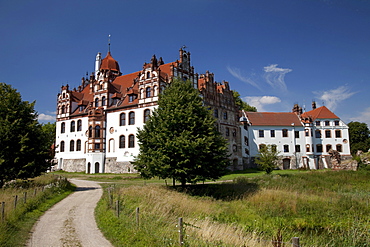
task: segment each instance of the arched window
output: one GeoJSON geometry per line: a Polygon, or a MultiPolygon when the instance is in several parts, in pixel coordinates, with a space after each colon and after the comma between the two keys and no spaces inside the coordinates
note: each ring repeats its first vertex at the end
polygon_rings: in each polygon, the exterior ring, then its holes
{"type": "Polygon", "coordinates": [[[92,129],[93,129],[91,125],[89,128],[89,136],[91,139],[92,135],[92,129]]]}
{"type": "Polygon", "coordinates": [[[81,140],[77,140],[76,145],[76,151],[81,151],[81,140]]]}
{"type": "Polygon", "coordinates": [[[106,104],[106,97],[104,95],[102,98],[102,106],[105,106],[106,104]]]}
{"type": "Polygon", "coordinates": [[[70,132],[75,132],[75,121],[72,121],[70,125],[70,132]]]}
{"type": "Polygon", "coordinates": [[[135,125],[135,113],[134,112],[130,112],[129,115],[129,125],[135,125]]]}
{"type": "Polygon", "coordinates": [[[82,131],[82,122],[83,121],[79,120],[77,122],[77,131],[82,131]]]}
{"type": "Polygon", "coordinates": [[[140,99],[144,99],[144,91],[142,88],[140,91],[140,99]]]}
{"type": "Polygon", "coordinates": [[[122,134],[119,138],[119,148],[125,148],[125,136],[123,135],[122,134]]]}
{"type": "Polygon", "coordinates": [[[151,96],[151,89],[152,88],[148,87],[146,89],[146,98],[150,98],[151,96]]]}
{"type": "Polygon", "coordinates": [[[332,145],[328,144],[326,146],[326,152],[327,152],[331,151],[329,150],[332,149],[332,145]]]}
{"type": "Polygon", "coordinates": [[[98,107],[99,105],[99,98],[95,98],[95,107],[98,107]]]}
{"type": "Polygon", "coordinates": [[[306,152],[310,152],[310,144],[306,144],[306,152]]]}
{"type": "Polygon", "coordinates": [[[340,152],[344,151],[342,149],[342,145],[341,144],[337,144],[336,146],[336,150],[339,152],[340,152]]]}
{"type": "Polygon", "coordinates": [[[74,144],[75,144],[74,140],[71,140],[70,143],[70,151],[73,152],[74,150],[74,144]]]}
{"type": "Polygon", "coordinates": [[[126,114],[125,113],[121,113],[120,116],[120,120],[119,125],[122,126],[126,125],[125,120],[126,122],[126,114]]]}
{"type": "Polygon", "coordinates": [[[95,138],[100,138],[100,127],[98,124],[95,128],[95,138]]]}
{"type": "Polygon", "coordinates": [[[135,146],[135,139],[134,135],[130,134],[132,135],[129,135],[129,142],[128,147],[130,148],[134,148],[135,146]]]}
{"type": "Polygon", "coordinates": [[[151,110],[148,109],[144,110],[144,119],[143,120],[145,124],[149,119],[150,115],[150,111],[151,110]]]}
{"type": "Polygon", "coordinates": [[[149,79],[151,77],[151,73],[148,71],[146,74],[147,79],[149,79]]]}
{"type": "Polygon", "coordinates": [[[61,133],[65,133],[65,124],[63,121],[61,124],[61,133]]]}
{"type": "Polygon", "coordinates": [[[65,112],[65,106],[63,105],[61,109],[61,114],[64,114],[65,112]]]}
{"type": "Polygon", "coordinates": [[[157,96],[158,94],[158,88],[159,87],[155,86],[153,88],[153,96],[157,96]]]}
{"type": "Polygon", "coordinates": [[[64,152],[65,150],[65,143],[66,142],[62,141],[60,143],[60,152],[64,152]]]}

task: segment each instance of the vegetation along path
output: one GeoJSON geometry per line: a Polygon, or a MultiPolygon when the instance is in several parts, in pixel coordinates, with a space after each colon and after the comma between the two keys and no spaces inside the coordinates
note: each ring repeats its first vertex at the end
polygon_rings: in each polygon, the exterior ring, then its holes
{"type": "Polygon", "coordinates": [[[96,205],[102,194],[102,189],[96,182],[72,179],[70,181],[77,186],[76,192],[75,192],[57,204],[46,212],[33,227],[31,237],[28,242],[28,246],[34,247],[39,246],[72,246],[107,247],[112,246],[104,237],[98,228],[95,221],[94,212],[96,205]]]}

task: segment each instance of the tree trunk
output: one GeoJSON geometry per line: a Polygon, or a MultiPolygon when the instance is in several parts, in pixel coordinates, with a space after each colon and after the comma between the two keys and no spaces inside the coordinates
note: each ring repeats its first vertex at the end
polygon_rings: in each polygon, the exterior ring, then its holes
{"type": "Polygon", "coordinates": [[[173,187],[175,187],[175,178],[173,178],[173,187]]]}

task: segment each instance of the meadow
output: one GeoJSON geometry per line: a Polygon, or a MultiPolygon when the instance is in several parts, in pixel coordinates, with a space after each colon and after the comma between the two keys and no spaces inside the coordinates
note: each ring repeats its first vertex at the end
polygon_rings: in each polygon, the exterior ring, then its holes
{"type": "Polygon", "coordinates": [[[178,217],[183,218],[185,232],[183,246],[292,246],[291,241],[292,237],[299,237],[301,246],[370,246],[370,198],[370,171],[340,171],[278,172],[274,171],[272,175],[263,175],[257,171],[241,173],[231,174],[221,178],[229,182],[208,183],[196,185],[190,185],[185,188],[168,186],[161,180],[144,181],[134,176],[128,177],[122,176],[118,178],[106,176],[104,180],[114,182],[104,184],[104,194],[96,209],[96,216],[99,227],[107,238],[116,246],[179,246],[178,217]]]}

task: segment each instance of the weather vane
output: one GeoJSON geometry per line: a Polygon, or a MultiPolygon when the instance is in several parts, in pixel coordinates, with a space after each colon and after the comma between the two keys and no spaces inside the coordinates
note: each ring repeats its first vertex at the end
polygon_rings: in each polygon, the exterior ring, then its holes
{"type": "Polygon", "coordinates": [[[111,35],[109,33],[108,38],[108,52],[110,52],[110,39],[111,35]]]}

